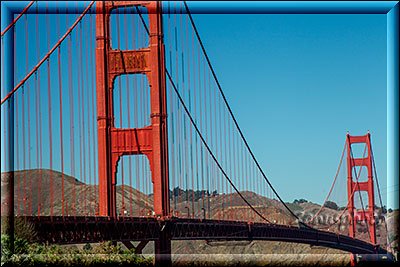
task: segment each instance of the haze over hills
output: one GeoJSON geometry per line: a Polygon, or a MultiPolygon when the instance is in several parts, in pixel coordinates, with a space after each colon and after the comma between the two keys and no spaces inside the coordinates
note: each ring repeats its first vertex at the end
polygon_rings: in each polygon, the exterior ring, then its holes
{"type": "MultiPolygon", "coordinates": [[[[15,183],[15,213],[24,215],[29,213],[29,197],[31,215],[50,215],[50,178],[52,178],[54,193],[53,215],[62,215],[62,187],[64,187],[65,215],[97,215],[98,205],[94,200],[98,198],[98,186],[85,184],[75,178],[59,172],[45,169],[33,169],[35,170],[16,171],[14,175],[15,183]],[[42,200],[37,196],[42,195],[42,200]]],[[[253,212],[249,212],[249,208],[237,193],[227,194],[221,194],[217,192],[193,192],[176,188],[170,192],[171,210],[173,216],[187,217],[204,218],[204,211],[207,219],[237,219],[246,221],[249,217],[253,222],[264,222],[261,218],[253,212]]],[[[277,242],[268,242],[254,241],[249,243],[235,242],[225,244],[220,242],[188,241],[174,242],[173,249],[180,254],[207,253],[221,253],[225,254],[246,253],[252,254],[264,251],[285,251],[289,253],[320,253],[324,254],[335,253],[343,253],[332,249],[324,248],[312,248],[306,245],[277,242]]],[[[282,203],[248,191],[240,192],[263,216],[272,222],[283,222],[295,226],[299,226],[296,220],[287,210],[282,203]]],[[[147,195],[124,184],[124,193],[120,184],[116,188],[117,200],[117,206],[121,206],[122,199],[124,199],[126,215],[131,216],[130,203],[132,202],[132,216],[145,215],[151,215],[153,200],[152,194],[147,195]]],[[[377,215],[377,238],[379,244],[385,244],[387,239],[384,221],[386,220],[389,229],[391,246],[398,248],[398,210],[384,214],[378,208],[377,215]]],[[[330,226],[343,211],[329,208],[324,208],[312,225],[314,228],[327,229],[342,234],[348,235],[348,229],[347,212],[343,216],[339,223],[330,226]]],[[[285,203],[302,221],[307,221],[319,210],[320,205],[309,202],[302,203],[285,203]]],[[[368,241],[369,235],[366,225],[358,222],[356,237],[368,241]]],[[[1,173],[2,184],[5,179],[8,173],[1,173]]],[[[1,198],[2,204],[6,202],[6,196],[2,193],[1,198]]],[[[118,214],[123,214],[121,208],[117,209],[118,214]]]]}

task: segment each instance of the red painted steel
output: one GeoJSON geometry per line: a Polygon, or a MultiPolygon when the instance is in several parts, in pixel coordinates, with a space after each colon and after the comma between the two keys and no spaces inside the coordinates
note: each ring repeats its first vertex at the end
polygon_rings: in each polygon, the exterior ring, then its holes
{"type": "Polygon", "coordinates": [[[51,243],[66,244],[97,242],[108,240],[123,242],[132,241],[150,241],[157,240],[160,236],[161,229],[165,228],[164,232],[170,232],[172,240],[222,240],[226,241],[241,240],[260,240],[271,241],[292,242],[323,246],[361,254],[382,254],[388,257],[393,257],[386,249],[361,240],[338,234],[309,228],[300,228],[296,226],[289,226],[259,223],[251,223],[238,221],[173,218],[162,222],[154,218],[132,217],[107,217],[85,216],[67,217],[29,216],[23,218],[36,226],[39,240],[51,243]]]}
{"type": "MultiPolygon", "coordinates": [[[[351,136],[347,132],[347,171],[348,179],[347,183],[349,222],[349,236],[355,238],[357,221],[367,221],[368,223],[369,231],[372,245],[377,245],[376,234],[376,227],[374,215],[375,209],[374,184],[373,179],[372,168],[371,151],[370,132],[363,136],[351,136]],[[354,196],[356,191],[366,191],[368,194],[368,210],[364,211],[356,211],[354,204],[354,196]],[[368,173],[368,180],[365,182],[353,182],[353,168],[358,166],[366,166],[368,173]],[[351,151],[351,145],[356,143],[365,143],[368,152],[367,157],[359,158],[353,158],[351,151]]],[[[355,260],[353,253],[351,256],[351,262],[354,266],[355,260]]]]}
{"type": "MultiPolygon", "coordinates": [[[[165,82],[165,54],[163,40],[161,2],[123,1],[109,1],[96,3],[96,33],[97,37],[96,60],[97,106],[98,124],[99,188],[99,216],[116,216],[116,172],[118,162],[121,156],[142,154],[146,155],[149,161],[153,186],[153,207],[156,217],[162,220],[170,218],[168,165],[167,131],[166,87],[165,82]],[[145,74],[149,80],[150,94],[151,125],[143,128],[125,129],[118,129],[114,127],[113,105],[113,84],[116,77],[125,74],[145,74]],[[149,48],[130,51],[112,50],[110,46],[110,16],[112,9],[126,6],[142,6],[148,8],[149,24],[149,48]]],[[[155,264],[171,266],[171,240],[169,231],[161,231],[155,243],[155,264]]]]}
{"type": "Polygon", "coordinates": [[[34,2],[35,4],[35,1],[31,1],[28,5],[14,20],[2,33],[1,31],[1,37],[3,37],[3,36],[11,27],[15,25],[15,24],[19,19],[29,8],[34,2]]]}
{"type": "MultiPolygon", "coordinates": [[[[142,247],[149,240],[155,240],[156,255],[171,254],[171,240],[204,239],[292,240],[312,244],[322,243],[327,246],[347,247],[352,252],[366,251],[373,252],[377,248],[374,215],[375,211],[370,134],[363,136],[347,136],[348,196],[349,201],[350,237],[344,246],[338,236],[309,228],[300,229],[296,226],[256,223],[256,215],[270,222],[251,205],[261,206],[259,199],[250,204],[234,185],[242,182],[241,188],[254,192],[258,188],[271,199],[278,195],[272,187],[263,188],[258,181],[262,172],[257,175],[258,162],[252,163],[253,154],[244,154],[244,143],[239,143],[240,130],[235,132],[236,121],[227,120],[230,110],[221,110],[222,90],[217,100],[215,87],[218,83],[213,82],[213,93],[211,86],[211,72],[215,76],[213,69],[206,71],[207,54],[202,61],[200,55],[200,46],[196,47],[199,60],[195,60],[194,35],[192,31],[193,62],[187,57],[187,73],[191,73],[190,63],[193,63],[193,75],[184,76],[184,46],[175,45],[176,79],[181,84],[183,99],[187,88],[194,88],[194,114],[200,111],[199,130],[165,67],[165,51],[163,40],[161,5],[159,1],[109,1],[96,3],[96,28],[97,46],[95,56],[96,66],[99,192],[99,210],[93,218],[65,216],[64,211],[68,215],[76,215],[75,201],[64,203],[64,181],[62,177],[62,217],[43,218],[43,201],[39,200],[37,222],[42,228],[41,233],[44,238],[53,238],[52,242],[96,241],[100,240],[144,240],[142,247]],[[118,162],[123,155],[141,155],[148,157],[153,185],[154,218],[117,217],[116,178],[118,162]],[[143,74],[149,79],[151,123],[143,128],[118,129],[114,124],[113,96],[114,82],[117,77],[128,74],[143,74]],[[196,157],[195,162],[183,161],[184,167],[177,176],[178,189],[189,188],[187,176],[190,171],[192,176],[192,202],[183,207],[184,196],[189,203],[189,194],[180,193],[172,198],[180,198],[181,209],[175,214],[189,219],[172,217],[170,213],[168,163],[166,90],[165,72],[178,98],[175,105],[182,104],[184,113],[174,114],[178,127],[181,131],[177,133],[178,152],[186,159],[196,157]],[[149,20],[149,46],[141,49],[124,51],[111,49],[110,21],[112,9],[125,7],[125,21],[127,6],[140,6],[148,9],[149,20]],[[210,198],[203,197],[198,200],[197,214],[204,219],[196,219],[194,182],[201,183],[202,193],[214,187],[225,201],[216,204],[219,218],[234,220],[234,207],[237,201],[232,197],[235,191],[250,208],[245,214],[247,222],[210,221],[210,198]],[[356,223],[367,219],[372,245],[355,239],[356,223]],[[354,191],[368,191],[369,209],[365,211],[356,211],[354,204],[354,191]],[[353,181],[352,171],[355,166],[366,166],[368,170],[368,182],[353,181]],[[365,143],[368,149],[368,157],[353,158],[350,146],[355,143],[365,143]],[[211,139],[211,147],[216,146],[215,153],[225,163],[224,170],[207,143],[211,139]],[[202,142],[198,148],[198,140],[192,141],[192,129],[192,124],[202,142]],[[233,144],[233,151],[241,150],[239,155],[229,153],[229,144],[233,144]],[[194,163],[197,173],[201,172],[201,177],[194,180],[194,163]],[[189,140],[191,146],[195,145],[195,154],[189,150],[189,140]],[[213,111],[219,119],[212,120],[213,111]],[[55,235],[48,234],[48,230],[54,230],[55,235]],[[213,159],[217,165],[209,167],[213,159]],[[101,222],[100,230],[94,222],[101,222]],[[182,53],[182,65],[178,62],[182,53]],[[214,173],[217,166],[221,172],[214,173]],[[215,109],[208,109],[215,103],[215,109]],[[190,131],[190,140],[186,133],[190,131]],[[209,178],[216,176],[216,181],[209,178]],[[144,228],[139,232],[136,228],[144,228]]],[[[57,17],[58,42],[50,51],[35,67],[23,80],[22,85],[42,63],[58,48],[59,93],[61,145],[61,169],[64,173],[61,84],[61,43],[71,32],[91,6],[93,2],[60,40],[59,23],[57,17]]],[[[79,137],[85,129],[85,116],[84,97],[82,24],[79,32],[77,29],[77,57],[78,79],[83,83],[78,87],[79,137]]],[[[72,194],[75,199],[75,183],[73,179],[75,170],[73,122],[72,64],[69,64],[71,146],[71,166],[72,194]]],[[[37,160],[38,168],[43,165],[41,127],[36,126],[37,160]]],[[[41,125],[40,89],[35,89],[36,110],[36,125],[41,125]]],[[[85,146],[80,152],[81,177],[86,181],[81,172],[86,173],[85,146]]],[[[50,76],[50,63],[48,60],[48,107],[51,111],[50,76]]],[[[50,145],[50,167],[52,170],[52,143],[51,138],[52,118],[49,113],[50,145]]],[[[37,188],[38,199],[43,198],[42,179],[40,177],[37,188]]],[[[81,211],[85,206],[86,199],[81,188],[81,211]]],[[[70,38],[68,44],[68,63],[72,62],[70,38]]],[[[280,218],[274,217],[279,223],[287,223],[286,219],[280,212],[280,218]]],[[[35,87],[40,87],[39,71],[35,77],[35,87]]],[[[186,27],[187,50],[189,55],[189,33],[186,27]]],[[[272,201],[272,207],[278,211],[279,202],[272,201]]],[[[2,102],[6,100],[19,88],[21,82],[2,102]]],[[[175,14],[175,37],[177,41],[177,18],[175,14]]],[[[89,96],[88,96],[87,124],[89,124],[89,96]]],[[[89,72],[86,52],[86,77],[89,72]]],[[[182,44],[184,35],[182,26],[180,32],[182,44]]],[[[142,92],[142,102],[148,91],[142,92]]],[[[53,191],[49,201],[53,204],[53,191]]],[[[132,190],[130,200],[132,215],[132,190]]],[[[88,126],[88,137],[92,133],[88,126]]],[[[86,143],[84,134],[81,142],[86,143]]],[[[156,256],[156,263],[162,261],[156,256]]],[[[92,100],[93,96],[93,82],[92,78],[92,100]]],[[[126,87],[129,91],[129,79],[126,87]]],[[[28,134],[30,125],[28,116],[28,134]]],[[[29,150],[29,167],[31,162],[29,150]]],[[[87,51],[87,39],[85,45],[87,51]]]]}
{"type": "Polygon", "coordinates": [[[370,133],[368,131],[367,135],[361,136],[351,136],[347,133],[347,167],[348,181],[347,185],[348,189],[349,209],[349,222],[350,220],[349,228],[350,232],[349,233],[351,237],[355,237],[356,223],[357,221],[361,221],[367,218],[369,225],[369,229],[371,236],[371,242],[376,245],[376,229],[374,217],[375,208],[374,187],[372,172],[371,147],[370,137],[370,133]],[[354,205],[354,196],[353,191],[366,191],[368,194],[368,211],[356,211],[354,205]],[[365,182],[358,182],[358,184],[353,181],[353,177],[352,172],[355,166],[366,166],[368,173],[368,180],[365,182]],[[357,143],[365,143],[368,149],[368,153],[367,157],[363,158],[353,158],[351,154],[351,145],[357,143]]]}
{"type": "Polygon", "coordinates": [[[50,56],[61,44],[66,37],[68,37],[71,32],[79,22],[90,9],[94,3],[94,1],[92,1],[87,7],[85,10],[63,36],[54,46],[43,58],[20,82],[15,86],[13,90],[8,93],[1,101],[1,105],[2,104],[14,94],[18,89],[23,86],[31,76],[38,71],[39,68],[50,56]]]}
{"type": "Polygon", "coordinates": [[[99,203],[101,216],[116,216],[116,204],[115,193],[117,164],[121,156],[144,154],[149,159],[153,185],[154,199],[154,211],[157,217],[164,218],[169,217],[169,196],[168,175],[166,101],[164,48],[162,36],[162,20],[160,3],[156,2],[128,1],[116,1],[112,2],[98,2],[96,7],[97,11],[96,20],[97,47],[96,52],[96,64],[98,135],[99,165],[99,203]],[[114,127],[113,105],[113,84],[116,77],[125,74],[144,74],[149,78],[151,106],[151,125],[143,128],[125,129],[118,129],[114,127]],[[150,46],[143,49],[124,51],[110,49],[110,16],[112,9],[127,6],[142,6],[148,8],[149,14],[150,46]]]}

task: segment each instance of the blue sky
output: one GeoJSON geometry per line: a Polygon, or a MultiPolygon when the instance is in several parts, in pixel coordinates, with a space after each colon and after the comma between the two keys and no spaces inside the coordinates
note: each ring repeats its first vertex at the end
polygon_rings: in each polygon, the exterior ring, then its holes
{"type": "MultiPolygon", "coordinates": [[[[290,202],[297,198],[303,198],[322,204],[330,188],[339,162],[347,131],[352,135],[365,135],[370,130],[381,191],[386,192],[387,133],[386,124],[386,15],[333,15],[193,14],[194,20],[220,83],[242,130],[269,180],[283,199],[290,202]]],[[[31,45],[29,55],[29,65],[34,66],[36,62],[36,47],[31,45]]],[[[68,104],[64,103],[65,124],[69,127],[68,104]]],[[[48,49],[44,38],[40,48],[41,58],[48,49]]],[[[25,65],[19,64],[18,78],[22,78],[25,73],[25,65]]],[[[28,27],[34,30],[36,17],[32,17],[28,27]]],[[[72,47],[76,47],[77,33],[73,31],[72,47]]],[[[58,37],[54,33],[49,40],[53,45],[58,37]]],[[[85,91],[83,98],[85,102],[90,98],[89,91],[85,91]]],[[[67,46],[65,41],[61,52],[66,56],[67,46]]],[[[53,133],[59,131],[58,124],[53,123],[53,133]]],[[[66,78],[67,68],[64,63],[61,68],[66,78]]],[[[46,66],[41,74],[46,84],[46,66]]],[[[69,26],[75,19],[77,15],[70,15],[69,26]]],[[[63,80],[63,89],[68,87],[67,78],[63,80]]],[[[25,50],[25,42],[20,42],[21,51],[25,50]]],[[[55,32],[55,24],[50,24],[50,31],[55,32]]],[[[46,110],[47,104],[43,100],[41,109],[46,110]]],[[[78,111],[75,109],[74,118],[78,122],[78,111]]],[[[51,82],[57,84],[57,76],[53,76],[51,82]]],[[[56,92],[52,96],[55,102],[58,96],[56,92]]],[[[52,57],[51,64],[56,64],[56,58],[52,57]]],[[[66,143],[64,148],[69,154],[69,147],[66,143]]],[[[65,21],[60,21],[62,28],[66,26],[65,21]]],[[[68,90],[64,90],[64,95],[67,100],[68,90]]],[[[386,202],[386,194],[382,193],[383,201],[386,202]]],[[[41,37],[45,36],[46,32],[40,31],[41,37]]],[[[115,36],[112,47],[116,48],[115,36]]],[[[79,133],[75,128],[76,141],[79,133]]],[[[32,88],[35,80],[30,78],[32,88]]],[[[49,121],[44,117],[43,125],[49,121]]],[[[71,168],[66,161],[65,168],[71,168]]],[[[45,28],[45,20],[40,22],[45,28]]],[[[69,140],[69,132],[64,138],[69,140]]],[[[32,89],[29,96],[34,97],[32,89]]],[[[54,111],[57,118],[56,103],[54,111]]],[[[77,146],[74,153],[79,154],[77,146]]],[[[94,42],[93,37],[88,43],[94,42]]]]}
{"type": "MultiPolygon", "coordinates": [[[[386,190],[386,15],[335,15],[219,14],[193,14],[194,19],[209,56],[232,109],[249,143],[271,182],[285,201],[292,201],[296,198],[305,198],[314,202],[322,203],[326,196],[332,183],[339,162],[347,131],[352,135],[363,135],[370,131],[381,190],[386,190]]],[[[386,197],[383,193],[383,201],[386,202],[386,197]]]]}

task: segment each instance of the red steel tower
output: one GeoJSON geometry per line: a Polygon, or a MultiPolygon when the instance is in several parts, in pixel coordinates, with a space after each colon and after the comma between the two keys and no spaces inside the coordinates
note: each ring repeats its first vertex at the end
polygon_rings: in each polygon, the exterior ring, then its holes
{"type": "MultiPolygon", "coordinates": [[[[369,131],[366,135],[360,136],[351,136],[347,132],[347,173],[348,179],[347,183],[349,222],[349,236],[355,238],[357,221],[367,221],[372,245],[373,244],[377,244],[376,237],[376,228],[374,215],[375,209],[374,187],[372,167],[370,134],[369,131]],[[364,211],[356,211],[354,204],[354,197],[356,191],[366,191],[368,194],[368,209],[364,211]],[[365,143],[367,151],[367,156],[362,158],[353,158],[353,155],[351,151],[351,145],[357,143],[365,143]],[[368,180],[364,182],[356,182],[358,177],[353,177],[353,168],[358,166],[364,166],[367,168],[368,176],[368,180]]],[[[352,264],[354,264],[354,256],[352,253],[352,264]]]]}
{"type": "MultiPolygon", "coordinates": [[[[165,74],[165,56],[163,40],[161,3],[157,1],[97,1],[96,6],[96,35],[97,45],[95,57],[96,63],[97,109],[99,181],[99,216],[116,216],[116,172],[118,162],[121,156],[142,154],[146,155],[149,161],[153,185],[154,201],[154,211],[157,217],[162,220],[169,217],[170,213],[169,198],[168,165],[166,95],[165,74]],[[143,128],[123,129],[114,128],[113,97],[114,80],[118,75],[141,74],[146,75],[149,81],[151,108],[151,125],[143,128]],[[141,6],[147,8],[149,16],[149,47],[137,50],[113,50],[110,46],[110,19],[111,11],[117,7],[141,6]]],[[[155,241],[156,259],[157,263],[157,254],[170,254],[170,239],[162,232],[159,240],[155,241]]]]}
{"type": "Polygon", "coordinates": [[[164,47],[162,37],[162,24],[161,7],[159,2],[125,1],[96,2],[96,33],[97,37],[96,62],[97,110],[99,169],[99,196],[100,216],[116,216],[115,192],[117,164],[121,156],[143,154],[147,156],[152,174],[154,197],[154,211],[158,217],[169,217],[167,137],[165,67],[164,47]],[[114,128],[113,99],[113,93],[114,81],[117,76],[127,74],[145,74],[149,79],[151,102],[151,125],[143,128],[123,129],[114,128]],[[146,48],[137,50],[114,50],[110,48],[110,36],[109,32],[111,12],[113,8],[142,5],[147,8],[149,12],[150,45],[146,48]]]}

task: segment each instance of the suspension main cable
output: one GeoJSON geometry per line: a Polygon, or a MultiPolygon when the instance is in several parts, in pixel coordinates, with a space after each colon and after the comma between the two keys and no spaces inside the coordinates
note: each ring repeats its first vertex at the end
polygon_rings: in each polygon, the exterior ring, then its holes
{"type": "MultiPolygon", "coordinates": [[[[348,200],[347,204],[340,215],[339,216],[333,223],[328,226],[329,227],[330,227],[338,222],[339,218],[340,220],[341,218],[346,210],[347,210],[350,203],[350,200],[353,198],[355,191],[356,193],[355,186],[352,191],[351,197],[348,200]]],[[[363,154],[363,158],[361,162],[362,165],[364,161],[364,158],[366,150],[366,146],[365,146],[363,154]]],[[[356,182],[357,184],[361,173],[361,170],[356,177],[357,177],[356,182]]],[[[322,228],[317,228],[320,229],[322,228]]]]}
{"type": "Polygon", "coordinates": [[[29,74],[27,74],[25,78],[11,91],[1,100],[1,106],[7,100],[25,83],[38,69],[50,56],[61,44],[63,41],[71,32],[83,17],[89,10],[91,8],[95,1],[92,1],[71,27],[68,30],[64,35],[55,45],[45,56],[31,71],[29,74]]]}
{"type": "Polygon", "coordinates": [[[212,152],[201,133],[197,125],[190,114],[190,113],[184,102],[169,73],[167,69],[165,69],[165,73],[166,73],[169,79],[171,84],[175,91],[179,100],[188,116],[191,122],[199,136],[204,145],[215,162],[222,173],[226,178],[228,181],[238,194],[253,211],[261,217],[261,218],[269,223],[272,223],[255,209],[244,197],[236,187],[226,173],[212,152]]]}
{"type": "Polygon", "coordinates": [[[185,7],[188,15],[190,19],[192,25],[202,49],[210,69],[216,82],[220,92],[231,116],[245,144],[255,163],[257,167],[261,173],[263,177],[271,188],[275,194],[288,211],[297,219],[299,220],[299,218],[286,204],[281,198],[276,191],[272,185],[263,171],[260,165],[256,159],[246,140],[230,107],[223,92],[220,84],[216,76],[215,72],[213,68],[206,52],[203,44],[201,40],[198,32],[188,7],[186,1],[184,1],[185,7]]]}
{"type": "Polygon", "coordinates": [[[333,183],[329,192],[324,202],[318,211],[314,216],[308,223],[310,223],[315,219],[322,209],[326,203],[331,193],[336,181],[343,159],[346,146],[346,142],[345,142],[341,157],[339,165],[334,179],[333,183]]]}
{"type": "MultiPolygon", "coordinates": [[[[201,41],[193,20],[188,9],[186,2],[184,1],[185,6],[199,42],[208,64],[224,100],[239,132],[247,147],[258,168],[261,172],[264,178],[267,182],[275,194],[282,203],[286,208],[295,218],[299,220],[298,216],[291,211],[287,205],[283,201],[272,186],[268,180],[266,176],[262,170],[243,135],[233,114],[222,91],[221,87],[217,79],[208,57],[206,53],[203,45],[201,41]]],[[[243,196],[232,182],[223,169],[217,160],[201,134],[196,124],[192,118],[177,89],[167,69],[165,71],[178,97],[202,141],[211,155],[213,159],[217,164],[218,167],[238,194],[254,212],[267,222],[272,223],[258,212],[243,196]]],[[[150,34],[147,26],[141,14],[140,10],[136,7],[137,11],[148,34],[150,34]]]]}
{"type": "Polygon", "coordinates": [[[14,25],[15,25],[15,24],[19,19],[29,8],[35,1],[31,1],[28,5],[17,17],[2,33],[1,31],[1,36],[2,38],[4,34],[14,25]]]}

